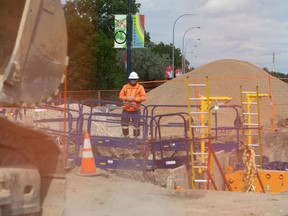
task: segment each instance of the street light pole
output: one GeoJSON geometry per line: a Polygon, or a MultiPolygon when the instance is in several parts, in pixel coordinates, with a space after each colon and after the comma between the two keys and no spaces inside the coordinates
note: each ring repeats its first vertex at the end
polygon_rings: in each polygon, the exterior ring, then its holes
{"type": "MultiPolygon", "coordinates": [[[[187,59],[186,58],[186,53],[187,53],[189,52],[186,52],[187,44],[189,43],[186,43],[184,49],[184,59],[187,59]]],[[[184,60],[184,71],[186,68],[186,61],[184,60]]],[[[196,45],[192,46],[195,47],[199,47],[196,45]]],[[[195,52],[191,52],[189,53],[194,53],[195,52]]],[[[192,57],[196,57],[198,56],[194,56],[192,57]]],[[[200,40],[199,38],[198,40],[200,40]]],[[[192,38],[192,40],[193,40],[193,39],[192,38]]],[[[185,72],[186,72],[186,71],[185,70],[185,72]]]]}
{"type": "Polygon", "coordinates": [[[128,0],[128,7],[127,24],[127,69],[126,73],[127,73],[126,77],[126,81],[128,81],[129,74],[131,73],[131,69],[132,53],[131,55],[132,49],[132,0],[128,0]]]}
{"type": "MultiPolygon", "coordinates": [[[[195,55],[191,57],[196,58],[199,57],[195,55]]],[[[193,52],[187,52],[189,55],[189,53],[194,54],[193,52]]],[[[186,68],[186,63],[184,63],[185,65],[186,68]]],[[[192,66],[192,68],[193,68],[193,67],[192,66]]]]}
{"type": "Polygon", "coordinates": [[[182,17],[190,15],[196,15],[194,14],[184,14],[180,16],[174,21],[173,28],[173,38],[172,53],[172,75],[174,79],[175,77],[174,62],[174,39],[175,25],[178,20],[182,17]]]}
{"type": "Polygon", "coordinates": [[[184,42],[186,33],[192,29],[200,29],[200,27],[189,27],[191,28],[187,29],[183,35],[182,42],[182,72],[183,74],[185,69],[184,65],[185,57],[184,46],[184,42]]]}

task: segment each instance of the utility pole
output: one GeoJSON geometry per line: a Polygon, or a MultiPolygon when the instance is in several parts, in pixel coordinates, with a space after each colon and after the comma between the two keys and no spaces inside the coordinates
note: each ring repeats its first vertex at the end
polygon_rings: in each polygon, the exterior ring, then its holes
{"type": "Polygon", "coordinates": [[[126,78],[128,82],[129,73],[130,74],[131,72],[131,61],[132,57],[131,53],[132,49],[132,13],[132,0],[128,0],[128,7],[127,24],[127,76],[126,78]]]}

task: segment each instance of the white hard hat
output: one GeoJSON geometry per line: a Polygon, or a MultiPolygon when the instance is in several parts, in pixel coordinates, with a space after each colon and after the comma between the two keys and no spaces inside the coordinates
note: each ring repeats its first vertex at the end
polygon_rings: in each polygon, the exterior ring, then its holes
{"type": "Polygon", "coordinates": [[[134,72],[131,72],[128,78],[129,79],[139,79],[138,74],[137,73],[133,71],[134,72]]]}

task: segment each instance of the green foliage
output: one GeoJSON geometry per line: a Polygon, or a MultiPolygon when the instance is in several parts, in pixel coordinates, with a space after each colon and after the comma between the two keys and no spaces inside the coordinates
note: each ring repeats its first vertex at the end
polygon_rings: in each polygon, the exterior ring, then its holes
{"type": "MultiPolygon", "coordinates": [[[[132,70],[137,72],[140,78],[140,81],[146,81],[161,80],[165,79],[165,70],[167,65],[171,64],[171,60],[167,54],[162,54],[162,56],[157,53],[153,52],[154,43],[148,43],[147,45],[146,43],[146,48],[138,49],[133,49],[132,52],[132,70]]],[[[120,51],[118,52],[117,57],[117,61],[120,67],[124,67],[123,57],[125,51],[120,51]]]]}
{"type": "Polygon", "coordinates": [[[272,72],[267,69],[269,68],[264,67],[263,70],[264,70],[270,74],[270,75],[283,80],[284,82],[288,83],[288,74],[284,74],[279,72],[273,72],[272,70],[272,72]]]}
{"type": "Polygon", "coordinates": [[[94,55],[97,56],[97,62],[96,69],[100,71],[100,72],[96,74],[96,79],[95,86],[97,86],[97,89],[116,89],[120,88],[125,81],[125,74],[123,71],[123,67],[117,65],[115,60],[116,58],[116,54],[117,50],[110,48],[113,46],[113,42],[111,39],[107,39],[102,33],[102,35],[98,35],[97,41],[98,46],[95,50],[94,55]]]}
{"type": "MultiPolygon", "coordinates": [[[[114,14],[128,14],[128,0],[67,0],[64,6],[64,9],[66,18],[68,35],[68,54],[69,58],[68,77],[68,90],[82,90],[119,89],[126,81],[126,69],[124,63],[124,49],[114,49],[114,14]]],[[[151,40],[149,32],[145,32],[145,49],[132,49],[132,70],[137,71],[142,81],[157,80],[165,79],[165,74],[166,66],[171,65],[172,60],[172,45],[166,45],[162,43],[158,44],[154,44],[151,40]]],[[[180,49],[175,49],[175,67],[181,67],[181,56],[180,49]]],[[[132,14],[138,13],[141,5],[134,0],[132,0],[132,14]]]]}
{"type": "MultiPolygon", "coordinates": [[[[172,63],[172,44],[166,45],[162,42],[160,42],[160,43],[156,45],[155,43],[153,47],[152,46],[153,53],[154,51],[157,55],[158,54],[163,57],[169,58],[170,62],[166,62],[169,63],[165,66],[171,65],[172,63]]],[[[182,66],[182,59],[181,52],[179,48],[174,48],[174,64],[175,68],[181,68],[182,66]]],[[[190,63],[188,62],[187,62],[188,64],[190,63]]]]}
{"type": "MultiPolygon", "coordinates": [[[[98,5],[97,14],[99,18],[98,21],[99,27],[99,31],[103,32],[107,37],[113,40],[114,40],[114,15],[117,14],[127,14],[128,12],[128,0],[98,0],[98,5]]],[[[138,13],[139,12],[140,4],[136,4],[134,0],[132,0],[132,14],[138,13]]]]}
{"type": "Polygon", "coordinates": [[[161,56],[152,52],[151,49],[147,48],[145,49],[139,49],[133,50],[134,55],[133,55],[135,59],[132,62],[132,66],[133,70],[139,71],[139,75],[142,80],[145,81],[161,80],[165,79],[165,74],[166,66],[170,64],[171,61],[167,62],[167,55],[161,56]]]}
{"type": "Polygon", "coordinates": [[[67,27],[68,35],[68,53],[69,57],[68,80],[68,89],[70,90],[93,89],[93,71],[95,58],[92,54],[90,47],[93,47],[93,35],[95,31],[95,28],[90,21],[89,16],[79,12],[83,11],[77,8],[81,6],[78,1],[67,1],[64,7],[66,18],[67,27]]]}

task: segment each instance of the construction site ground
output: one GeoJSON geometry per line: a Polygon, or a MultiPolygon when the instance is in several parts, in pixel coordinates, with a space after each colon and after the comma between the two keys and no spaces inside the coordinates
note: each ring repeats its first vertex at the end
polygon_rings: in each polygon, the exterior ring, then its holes
{"type": "Polygon", "coordinates": [[[79,176],[76,168],[67,172],[66,204],[65,211],[65,216],[77,216],[81,215],[90,216],[145,216],[149,215],[166,216],[186,216],[190,215],[221,216],[231,215],[236,216],[288,216],[288,192],[280,194],[246,193],[220,191],[202,190],[177,190],[167,189],[159,185],[153,184],[140,178],[136,178],[137,175],[141,176],[144,173],[139,172],[132,177],[129,175],[125,175],[125,171],[110,171],[97,169],[98,176],[79,176]]]}
{"type": "MultiPolygon", "coordinates": [[[[79,167],[67,170],[66,179],[66,197],[65,216],[77,216],[81,215],[88,216],[149,216],[189,216],[202,214],[206,216],[230,215],[237,216],[288,216],[288,191],[280,194],[262,193],[250,193],[204,190],[183,190],[167,189],[169,170],[157,170],[153,172],[144,173],[140,171],[130,170],[104,170],[97,167],[97,176],[81,176],[77,174],[79,167]]],[[[272,97],[262,98],[261,103],[261,110],[262,140],[263,154],[270,162],[275,161],[288,162],[288,145],[287,134],[288,128],[287,107],[288,103],[287,94],[288,88],[286,83],[277,79],[269,78],[266,72],[247,62],[232,60],[221,60],[203,66],[187,74],[192,78],[203,80],[205,76],[210,76],[210,91],[212,96],[230,96],[234,99],[228,103],[234,105],[239,103],[240,86],[249,91],[255,91],[255,87],[259,86],[262,93],[271,93],[272,97]],[[275,107],[275,115],[271,112],[275,107]],[[273,89],[269,84],[273,83],[273,89]],[[277,125],[277,130],[273,129],[277,125]],[[221,75],[222,79],[217,78],[221,75]]],[[[184,76],[172,80],[154,89],[149,92],[145,106],[156,104],[165,105],[187,105],[186,86],[184,76]]],[[[121,135],[121,128],[109,127],[104,124],[96,123],[91,130],[91,135],[100,134],[116,137],[121,135]]],[[[217,110],[218,126],[232,126],[235,119],[235,111],[221,109],[217,110]]],[[[226,164],[232,165],[242,163],[242,153],[240,149],[230,152],[225,151],[222,170],[226,164]]],[[[225,143],[236,139],[235,131],[229,130],[219,131],[218,141],[225,143]]],[[[162,133],[162,137],[181,137],[184,132],[168,126],[162,133]]],[[[51,112],[33,112],[34,120],[50,113],[51,112]]],[[[156,109],[154,115],[162,115],[172,109],[156,109]]],[[[165,123],[175,122],[176,118],[172,115],[165,123]]],[[[186,108],[172,110],[174,112],[187,112],[186,108]]],[[[90,113],[86,109],[83,105],[83,113],[90,113]]],[[[87,128],[85,123],[82,129],[84,132],[87,128]]],[[[117,109],[111,113],[116,113],[122,111],[117,109]]],[[[217,143],[216,136],[212,142],[217,143]]],[[[98,151],[106,156],[106,152],[98,151]]],[[[61,128],[57,121],[56,126],[61,128]]]]}

